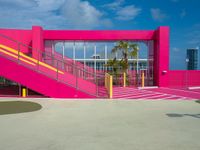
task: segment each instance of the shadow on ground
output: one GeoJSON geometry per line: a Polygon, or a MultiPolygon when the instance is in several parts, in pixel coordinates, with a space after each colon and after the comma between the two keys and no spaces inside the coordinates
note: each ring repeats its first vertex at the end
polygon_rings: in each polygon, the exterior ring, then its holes
{"type": "Polygon", "coordinates": [[[171,113],[169,114],[165,114],[169,117],[183,117],[187,116],[191,117],[198,118],[200,119],[200,114],[181,114],[171,113]]]}
{"type": "Polygon", "coordinates": [[[195,101],[195,102],[200,104],[200,100],[199,100],[195,101]]]}
{"type": "Polygon", "coordinates": [[[22,101],[0,101],[0,115],[10,114],[14,114],[27,112],[31,112],[36,111],[41,109],[43,107],[39,104],[34,102],[22,101]]]}

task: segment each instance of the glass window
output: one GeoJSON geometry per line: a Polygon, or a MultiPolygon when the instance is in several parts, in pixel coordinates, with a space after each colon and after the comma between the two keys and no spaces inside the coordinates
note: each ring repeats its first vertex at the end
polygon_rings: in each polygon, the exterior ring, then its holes
{"type": "Polygon", "coordinates": [[[148,57],[148,48],[146,44],[148,43],[145,44],[143,41],[142,43],[138,43],[139,47],[139,58],[143,59],[147,59],[148,57]]]}
{"type": "Polygon", "coordinates": [[[76,40],[75,45],[75,59],[84,59],[84,42],[77,42],[76,40]]]}
{"type": "Polygon", "coordinates": [[[95,42],[85,42],[86,52],[86,59],[93,59],[94,55],[94,52],[95,42]]]}
{"type": "Polygon", "coordinates": [[[97,59],[105,59],[105,47],[106,43],[104,42],[96,42],[96,51],[97,59]]]}
{"type": "Polygon", "coordinates": [[[63,42],[57,41],[59,42],[55,42],[55,51],[61,54],[62,54],[63,50],[63,42]]]}
{"type": "Polygon", "coordinates": [[[107,48],[107,57],[108,59],[112,59],[115,58],[116,54],[112,53],[112,50],[116,44],[115,42],[106,42],[107,48]]]}
{"type": "Polygon", "coordinates": [[[70,41],[66,41],[68,42],[65,42],[64,47],[65,48],[64,55],[69,58],[73,59],[73,50],[74,42],[70,41]]]}

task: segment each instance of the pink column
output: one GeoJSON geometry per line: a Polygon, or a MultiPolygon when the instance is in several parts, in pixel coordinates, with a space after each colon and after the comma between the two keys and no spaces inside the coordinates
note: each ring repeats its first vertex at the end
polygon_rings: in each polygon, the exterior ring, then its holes
{"type": "Polygon", "coordinates": [[[156,34],[155,39],[156,39],[155,42],[154,47],[155,45],[154,52],[154,73],[155,85],[162,87],[164,87],[168,86],[168,81],[169,63],[169,27],[159,27],[155,34],[156,34]]]}
{"type": "Polygon", "coordinates": [[[39,59],[41,60],[42,56],[41,57],[41,52],[44,51],[44,42],[43,35],[43,31],[42,27],[38,26],[33,26],[32,29],[32,46],[33,48],[32,53],[32,57],[36,59],[40,58],[39,59]]]}

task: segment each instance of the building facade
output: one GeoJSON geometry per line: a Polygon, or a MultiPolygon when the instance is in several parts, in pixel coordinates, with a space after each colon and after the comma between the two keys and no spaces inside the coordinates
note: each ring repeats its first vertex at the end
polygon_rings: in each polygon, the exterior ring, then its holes
{"type": "MultiPolygon", "coordinates": [[[[134,58],[129,58],[129,69],[130,73],[129,77],[134,79],[139,72],[145,72],[147,79],[144,81],[151,83],[146,85],[163,87],[174,86],[182,86],[184,77],[184,71],[173,71],[169,70],[169,27],[159,27],[154,30],[131,30],[103,31],[95,30],[97,31],[86,30],[82,31],[78,30],[45,30],[39,26],[33,26],[32,30],[6,29],[0,29],[0,63],[1,67],[0,76],[16,82],[46,96],[53,97],[72,97],[89,98],[99,96],[104,80],[104,73],[112,69],[105,66],[109,59],[116,58],[120,59],[120,53],[111,53],[112,49],[118,41],[123,40],[141,44],[140,49],[141,52],[146,51],[145,55],[140,53],[138,59],[134,58]],[[98,76],[100,72],[102,76],[98,76]]],[[[188,85],[199,85],[199,72],[195,71],[188,75],[189,79],[188,85]]]]}
{"type": "Polygon", "coordinates": [[[198,49],[194,48],[192,49],[187,49],[187,61],[188,59],[187,66],[187,70],[197,70],[198,68],[198,49]]]}

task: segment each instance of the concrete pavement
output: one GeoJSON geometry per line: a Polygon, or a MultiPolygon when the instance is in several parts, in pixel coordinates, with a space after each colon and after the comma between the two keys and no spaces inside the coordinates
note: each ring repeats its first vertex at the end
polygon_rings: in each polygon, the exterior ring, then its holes
{"type": "MultiPolygon", "coordinates": [[[[63,100],[41,99],[15,99],[9,99],[9,101],[15,100],[30,101],[40,104],[43,107],[37,111],[21,113],[0,115],[0,150],[200,150],[200,104],[193,101],[166,101],[154,100],[150,101],[124,100],[77,100],[63,100]]],[[[1,98],[0,101],[4,101],[8,99],[1,98]]]]}

